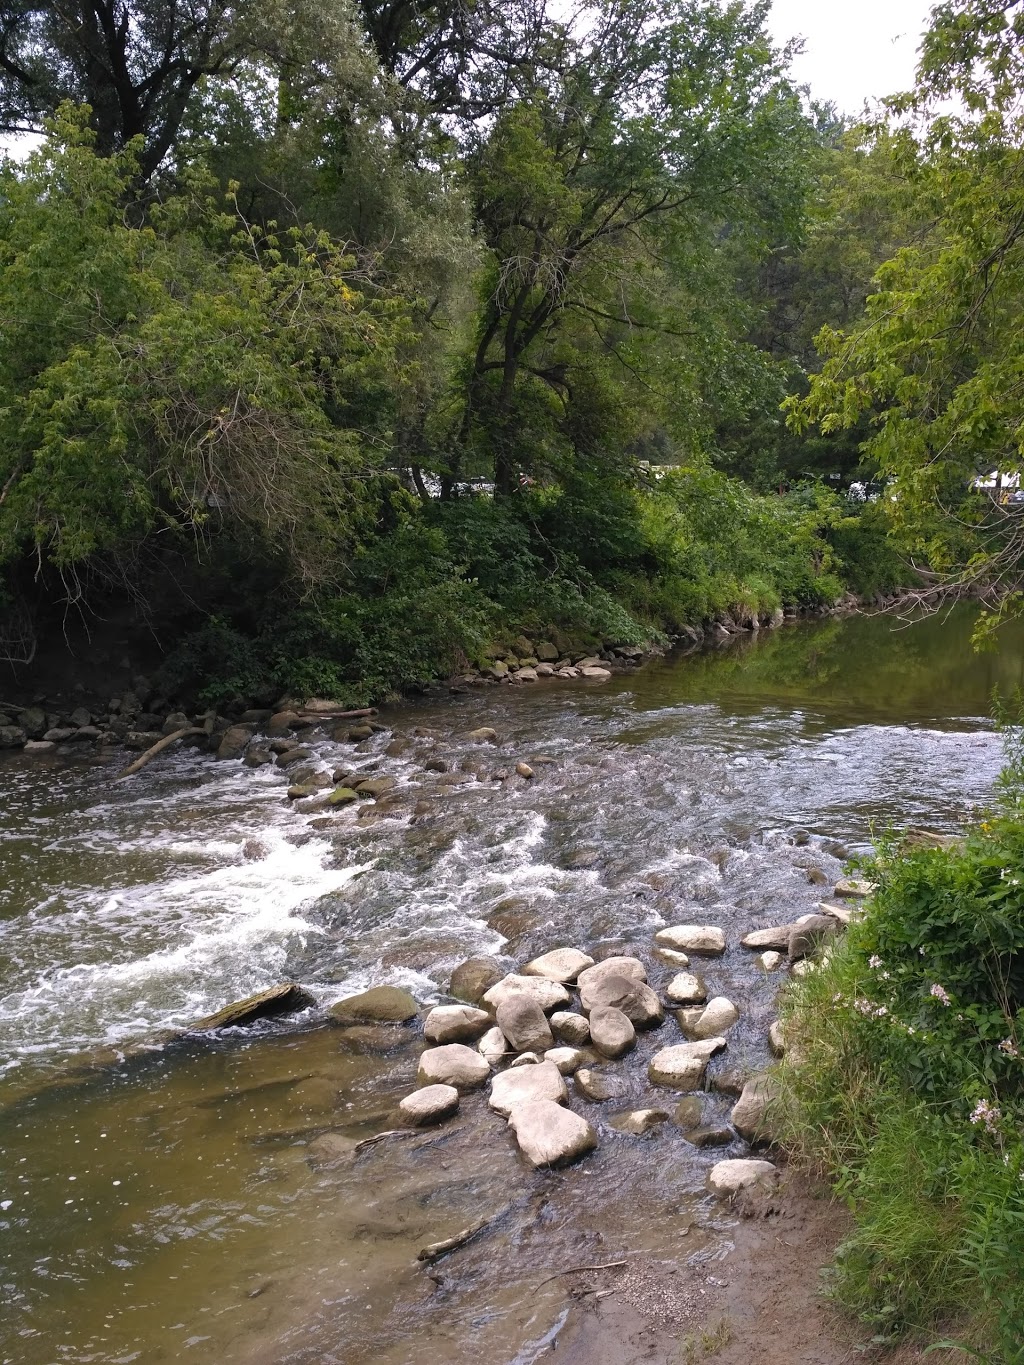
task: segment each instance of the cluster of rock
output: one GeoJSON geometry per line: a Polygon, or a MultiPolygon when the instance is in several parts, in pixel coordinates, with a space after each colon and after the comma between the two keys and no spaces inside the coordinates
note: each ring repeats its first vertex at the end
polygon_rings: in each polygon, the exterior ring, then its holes
{"type": "Polygon", "coordinates": [[[653,651],[634,645],[618,645],[596,652],[579,651],[564,653],[551,640],[534,642],[524,637],[518,637],[509,648],[497,647],[489,651],[487,662],[480,668],[465,672],[455,680],[456,685],[481,686],[498,683],[535,683],[544,678],[605,680],[614,672],[635,668],[653,651]]]}

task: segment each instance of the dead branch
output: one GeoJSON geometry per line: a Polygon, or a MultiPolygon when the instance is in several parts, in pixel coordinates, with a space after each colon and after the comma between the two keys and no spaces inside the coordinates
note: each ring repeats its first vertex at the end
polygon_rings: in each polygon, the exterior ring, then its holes
{"type": "Polygon", "coordinates": [[[358,1142],[353,1150],[353,1156],[385,1140],[393,1138],[406,1138],[419,1135],[419,1131],[415,1128],[387,1130],[371,1136],[358,1142]]]}
{"type": "Polygon", "coordinates": [[[547,1284],[566,1275],[607,1269],[624,1267],[628,1262],[624,1259],[612,1262],[570,1267],[546,1278],[535,1287],[535,1292],[547,1284]]]}
{"type": "Polygon", "coordinates": [[[207,732],[201,727],[188,727],[176,731],[163,737],[120,773],[117,780],[121,780],[137,773],[159,753],[176,742],[188,736],[204,734],[207,732]]]}
{"type": "Polygon", "coordinates": [[[423,1247],[417,1254],[417,1261],[432,1263],[450,1252],[463,1246],[482,1231],[505,1215],[512,1206],[511,1202],[493,1213],[483,1218],[451,1237],[423,1247]]]}

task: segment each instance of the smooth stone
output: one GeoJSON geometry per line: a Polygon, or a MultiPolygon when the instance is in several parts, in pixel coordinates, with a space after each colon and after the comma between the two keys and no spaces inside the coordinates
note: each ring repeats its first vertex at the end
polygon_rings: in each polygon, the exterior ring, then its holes
{"type": "Polygon", "coordinates": [[[556,1011],[550,1017],[550,1025],[555,1034],[569,1044],[577,1046],[582,1046],[589,1042],[591,1035],[589,1022],[583,1015],[570,1011],[556,1011]]]}
{"type": "Polygon", "coordinates": [[[587,1099],[593,1102],[603,1102],[608,1100],[621,1098],[628,1093],[628,1088],[624,1080],[617,1076],[613,1076],[595,1068],[581,1068],[575,1073],[574,1082],[577,1091],[587,1099]]]}
{"type": "Polygon", "coordinates": [[[671,1115],[665,1110],[651,1108],[632,1111],[614,1117],[611,1121],[611,1126],[622,1132],[635,1136],[644,1136],[653,1131],[669,1120],[671,1115]]]}
{"type": "Polygon", "coordinates": [[[730,1121],[740,1136],[752,1144],[771,1141],[772,1137],[769,1121],[770,1106],[778,1098],[778,1091],[771,1077],[766,1074],[760,1074],[749,1079],[745,1084],[741,1095],[731,1112],[730,1121]]]}
{"type": "Polygon", "coordinates": [[[771,1025],[769,1031],[769,1045],[774,1055],[782,1057],[786,1050],[786,1041],[783,1027],[780,1020],[775,1020],[771,1025]]]}
{"type": "Polygon", "coordinates": [[[659,1025],[664,1020],[664,1010],[655,992],[645,983],[636,979],[610,973],[581,987],[581,1006],[592,1015],[595,1008],[610,1007],[622,1012],[636,1028],[647,1028],[659,1025]]]}
{"type": "Polygon", "coordinates": [[[708,1059],[727,1045],[725,1038],[717,1037],[699,1041],[675,1045],[661,1050],[651,1059],[648,1069],[649,1078],[652,1083],[684,1091],[697,1089],[706,1069],[708,1059]]]}
{"type": "Polygon", "coordinates": [[[686,1140],[696,1147],[701,1148],[716,1146],[726,1146],[734,1141],[734,1133],[728,1126],[702,1126],[691,1129],[685,1133],[686,1140]]]}
{"type": "Polygon", "coordinates": [[[549,1049],[544,1054],[544,1059],[554,1062],[562,1076],[572,1075],[582,1066],[591,1059],[587,1052],[578,1048],[566,1046],[549,1049]]]}
{"type": "Polygon", "coordinates": [[[683,972],[676,975],[665,989],[665,995],[671,1002],[683,1005],[700,1004],[707,999],[707,991],[704,979],[692,973],[683,972]]]}
{"type": "Polygon", "coordinates": [[[685,1131],[700,1127],[703,1121],[703,1101],[698,1094],[690,1094],[681,1099],[677,1105],[674,1114],[675,1123],[685,1131]]]}
{"type": "Polygon", "coordinates": [[[744,1189],[759,1185],[771,1188],[778,1176],[777,1168],[770,1162],[756,1159],[735,1159],[719,1162],[713,1167],[708,1177],[708,1187],[713,1193],[724,1196],[731,1196],[744,1189]]]}
{"type": "Polygon", "coordinates": [[[504,977],[505,971],[491,958],[475,958],[464,961],[453,970],[450,980],[449,991],[452,996],[478,1006],[487,991],[504,977]]]}
{"type": "Polygon", "coordinates": [[[306,1009],[315,1003],[313,997],[299,986],[293,983],[286,983],[226,1006],[221,1010],[189,1025],[189,1031],[209,1031],[248,1024],[257,1020],[306,1009]]]}
{"type": "Polygon", "coordinates": [[[633,1023],[624,1012],[615,1007],[598,1005],[593,1008],[590,1017],[590,1034],[593,1047],[604,1056],[615,1059],[622,1056],[636,1045],[636,1033],[633,1023]]]}
{"type": "Polygon", "coordinates": [[[670,948],[658,947],[655,950],[657,956],[669,965],[681,968],[687,968],[690,964],[689,957],[684,953],[670,948]]]}
{"type": "Polygon", "coordinates": [[[714,1092],[736,1097],[740,1096],[749,1077],[749,1073],[742,1068],[736,1067],[717,1071],[710,1080],[708,1088],[714,1092]]]}
{"type": "Polygon", "coordinates": [[[687,1029],[696,1039],[704,1039],[723,1034],[739,1019],[739,1011],[733,1003],[725,997],[714,997],[687,1029]]]}
{"type": "Polygon", "coordinates": [[[787,951],[791,933],[797,926],[795,922],[784,924],[750,932],[740,940],[743,947],[754,950],[762,950],[769,949],[781,952],[787,951]]]}
{"type": "Polygon", "coordinates": [[[519,995],[503,999],[496,1009],[495,1022],[504,1035],[512,1049],[518,1052],[537,1051],[543,1052],[552,1047],[554,1042],[550,1026],[543,1010],[537,1000],[525,995],[519,995]]]}
{"type": "Polygon", "coordinates": [[[548,1098],[524,1102],[516,1106],[509,1118],[509,1125],[524,1156],[535,1167],[562,1164],[579,1158],[597,1146],[597,1135],[591,1124],[578,1115],[548,1098]]]}
{"type": "Polygon", "coordinates": [[[564,986],[542,977],[529,977],[512,973],[505,976],[484,993],[483,1002],[495,1009],[505,1000],[525,996],[536,1001],[545,1013],[570,1003],[570,995],[564,986]]]}
{"type": "Polygon", "coordinates": [[[863,899],[871,896],[878,890],[878,884],[868,880],[852,878],[837,881],[832,894],[839,899],[863,899]]]}
{"type": "Polygon", "coordinates": [[[419,1057],[417,1078],[420,1087],[438,1083],[453,1086],[459,1090],[480,1088],[490,1076],[490,1067],[484,1057],[477,1051],[463,1044],[448,1044],[425,1050],[419,1057]]]}
{"type": "Polygon", "coordinates": [[[492,1027],[481,1037],[477,1045],[477,1049],[489,1064],[493,1067],[499,1064],[511,1052],[508,1043],[500,1029],[496,1027],[492,1027]]]}
{"type": "Polygon", "coordinates": [[[494,744],[498,744],[498,737],[496,732],[493,728],[484,726],[476,728],[468,733],[467,738],[476,742],[489,742],[494,744]]]}
{"type": "Polygon", "coordinates": [[[570,984],[575,982],[580,972],[594,965],[594,959],[576,948],[560,948],[548,952],[534,959],[522,968],[522,975],[543,977],[561,984],[570,984]]]}
{"type": "Polygon", "coordinates": [[[491,1016],[486,1012],[467,1005],[434,1006],[424,1019],[424,1037],[429,1043],[440,1044],[475,1041],[492,1026],[491,1016]]]}
{"type": "Polygon", "coordinates": [[[419,1005],[408,992],[392,986],[380,986],[350,997],[344,998],[330,1007],[329,1014],[336,1022],[402,1023],[414,1018],[419,1012],[419,1005]]]}
{"type": "Polygon", "coordinates": [[[517,1067],[527,1065],[533,1065],[539,1063],[542,1059],[541,1054],[533,1051],[526,1051],[514,1057],[510,1064],[511,1067],[517,1067]]]}
{"type": "Polygon", "coordinates": [[[442,1121],[455,1113],[459,1106],[459,1091],[453,1086],[446,1084],[432,1084],[417,1090],[403,1098],[399,1104],[400,1115],[407,1121],[415,1125],[424,1125],[442,1121]]]}
{"type": "Polygon", "coordinates": [[[655,940],[658,945],[691,954],[717,956],[723,954],[726,948],[726,942],[723,930],[714,926],[681,925],[667,927],[658,931],[655,936],[655,940]]]}
{"type": "Polygon", "coordinates": [[[607,680],[612,676],[611,671],[605,668],[594,665],[588,665],[579,668],[579,676],[594,680],[607,680]]]}
{"type": "Polygon", "coordinates": [[[632,978],[641,982],[646,982],[646,970],[638,958],[627,956],[615,956],[603,960],[581,971],[577,979],[577,986],[582,991],[592,983],[608,975],[614,975],[632,978]]]}
{"type": "Polygon", "coordinates": [[[536,1064],[512,1068],[493,1077],[488,1103],[490,1107],[507,1118],[518,1105],[545,1099],[562,1105],[569,1098],[565,1082],[556,1065],[548,1060],[536,1064]]]}
{"type": "Polygon", "coordinates": [[[766,972],[772,972],[778,970],[783,961],[783,955],[777,951],[771,950],[761,954],[759,958],[760,964],[766,972]]]}

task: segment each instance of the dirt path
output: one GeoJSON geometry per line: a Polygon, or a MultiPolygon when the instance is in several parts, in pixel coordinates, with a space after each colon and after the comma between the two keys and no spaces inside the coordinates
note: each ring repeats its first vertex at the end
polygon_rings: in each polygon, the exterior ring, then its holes
{"type": "Polygon", "coordinates": [[[723,1365],[839,1365],[875,1360],[891,1365],[916,1365],[924,1355],[913,1348],[879,1354],[863,1348],[868,1329],[837,1314],[822,1297],[822,1274],[850,1225],[844,1208],[791,1176],[773,1197],[741,1198],[734,1250],[723,1260],[696,1272],[684,1265],[666,1275],[663,1267],[633,1266],[623,1272],[601,1272],[572,1306],[565,1325],[545,1355],[561,1365],[697,1365],[706,1360],[723,1365]]]}

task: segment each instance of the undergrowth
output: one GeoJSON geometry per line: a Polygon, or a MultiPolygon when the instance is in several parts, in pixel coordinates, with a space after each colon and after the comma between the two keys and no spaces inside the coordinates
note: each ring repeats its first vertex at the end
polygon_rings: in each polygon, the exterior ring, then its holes
{"type": "Polygon", "coordinates": [[[1020,726],[1013,726],[998,809],[951,848],[908,847],[894,839],[882,843],[866,871],[879,885],[865,913],[818,969],[789,989],[785,1005],[790,1052],[782,1068],[788,1144],[797,1154],[823,1168],[855,1216],[855,1230],[838,1252],[831,1282],[835,1298],[871,1327],[875,1343],[909,1337],[1002,1365],[1022,1365],[1024,1354],[1024,775],[1020,726]],[[942,1339],[950,1323],[961,1324],[954,1341],[942,1339]]]}

